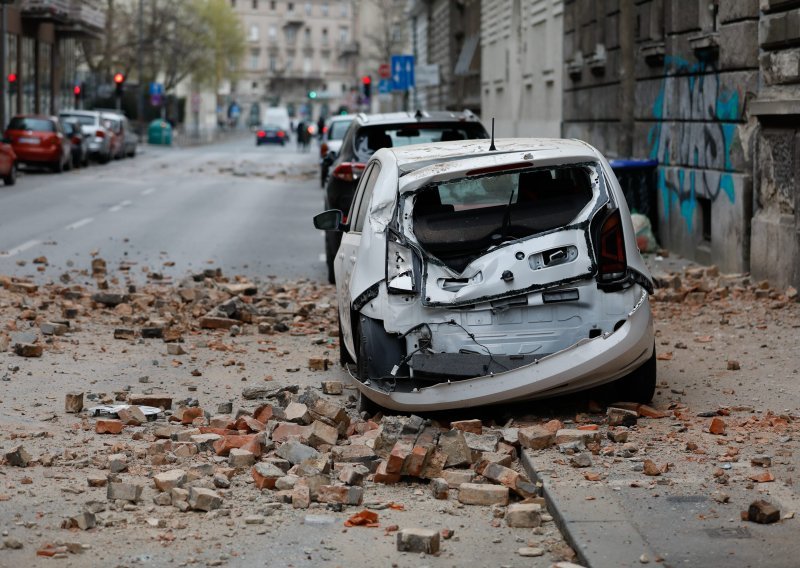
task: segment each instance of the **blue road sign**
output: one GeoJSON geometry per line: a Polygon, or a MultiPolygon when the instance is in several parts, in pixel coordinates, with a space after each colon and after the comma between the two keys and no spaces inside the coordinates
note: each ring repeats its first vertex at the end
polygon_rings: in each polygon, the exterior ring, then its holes
{"type": "Polygon", "coordinates": [[[414,66],[414,55],[392,55],[391,60],[391,88],[395,91],[405,91],[411,88],[415,87],[414,66]]]}
{"type": "Polygon", "coordinates": [[[387,94],[391,92],[392,88],[392,84],[390,79],[385,79],[381,78],[378,84],[378,93],[383,94],[387,94]]]}
{"type": "Polygon", "coordinates": [[[164,94],[164,84],[156,82],[151,82],[149,88],[149,94],[152,96],[159,96],[164,94]]]}

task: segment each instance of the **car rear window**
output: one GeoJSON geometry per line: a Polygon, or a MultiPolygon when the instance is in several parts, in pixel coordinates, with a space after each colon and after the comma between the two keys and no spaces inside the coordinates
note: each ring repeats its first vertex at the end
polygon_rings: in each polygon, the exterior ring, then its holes
{"type": "Polygon", "coordinates": [[[358,161],[366,163],[376,150],[387,147],[397,147],[409,145],[436,142],[489,138],[483,126],[478,123],[448,122],[444,123],[426,123],[410,122],[412,123],[389,125],[379,125],[363,127],[356,133],[355,142],[355,153],[358,161]]]}
{"type": "Polygon", "coordinates": [[[96,118],[93,116],[82,115],[72,114],[61,114],[60,116],[63,118],[67,118],[78,121],[81,125],[90,126],[94,126],[96,123],[96,118]]]}
{"type": "Polygon", "coordinates": [[[476,256],[489,248],[510,240],[520,239],[569,226],[593,198],[597,177],[597,166],[583,165],[510,172],[463,178],[426,188],[416,194],[413,209],[414,233],[422,246],[453,268],[461,270],[476,256]]]}
{"type": "Polygon", "coordinates": [[[8,128],[10,130],[26,130],[44,132],[56,132],[56,128],[54,122],[50,120],[24,117],[14,117],[10,122],[8,128]]]}
{"type": "Polygon", "coordinates": [[[329,128],[328,135],[328,140],[340,140],[344,138],[344,136],[352,121],[353,120],[338,120],[331,123],[329,128]]]}

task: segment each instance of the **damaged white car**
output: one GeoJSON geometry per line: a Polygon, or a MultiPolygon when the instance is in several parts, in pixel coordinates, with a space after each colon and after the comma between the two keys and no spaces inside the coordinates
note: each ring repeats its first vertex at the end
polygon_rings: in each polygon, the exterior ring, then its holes
{"type": "Polygon", "coordinates": [[[576,140],[540,139],[507,139],[490,149],[489,141],[458,141],[378,150],[367,165],[348,215],[331,209],[314,218],[317,229],[344,231],[334,265],[339,303],[341,362],[355,363],[355,382],[364,402],[402,411],[428,411],[496,404],[564,394],[615,381],[619,396],[627,400],[650,401],[657,381],[653,322],[648,298],[654,284],[637,249],[630,214],[621,189],[606,159],[594,147],[576,140]]]}

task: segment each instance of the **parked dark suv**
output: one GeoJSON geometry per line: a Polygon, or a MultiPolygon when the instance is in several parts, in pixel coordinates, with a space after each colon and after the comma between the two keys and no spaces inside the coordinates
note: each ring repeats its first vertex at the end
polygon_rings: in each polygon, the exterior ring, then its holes
{"type": "MultiPolygon", "coordinates": [[[[489,135],[477,116],[467,110],[462,113],[446,111],[435,111],[429,112],[417,111],[416,113],[404,112],[371,115],[357,114],[343,141],[339,154],[332,165],[326,186],[324,210],[333,209],[348,212],[360,177],[373,153],[381,148],[438,142],[477,139],[488,139],[489,135]]],[[[329,283],[334,283],[333,261],[341,240],[341,232],[329,231],[324,234],[329,283]]]]}

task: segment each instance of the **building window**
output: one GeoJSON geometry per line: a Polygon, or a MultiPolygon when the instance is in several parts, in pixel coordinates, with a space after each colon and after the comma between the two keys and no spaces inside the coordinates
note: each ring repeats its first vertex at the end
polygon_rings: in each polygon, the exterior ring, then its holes
{"type": "Polygon", "coordinates": [[[272,54],[270,54],[269,59],[269,69],[272,73],[273,72],[277,71],[277,59],[276,55],[272,54]]]}
{"type": "Polygon", "coordinates": [[[327,28],[323,28],[322,31],[322,44],[323,46],[327,46],[329,41],[328,30],[327,28]]]}
{"type": "Polygon", "coordinates": [[[231,6],[232,8],[236,8],[236,0],[231,0],[231,6]]]}
{"type": "Polygon", "coordinates": [[[252,41],[258,41],[259,39],[259,27],[256,25],[251,25],[249,31],[249,40],[252,41]]]}
{"type": "Polygon", "coordinates": [[[342,0],[340,6],[340,13],[341,17],[346,18],[348,15],[348,6],[346,1],[342,0]]]}
{"type": "Polygon", "coordinates": [[[252,0],[252,9],[254,10],[258,10],[258,0],[252,0]]]}
{"type": "Polygon", "coordinates": [[[51,68],[52,70],[52,44],[40,43],[39,50],[39,72],[40,96],[39,113],[48,114],[52,113],[51,104],[53,89],[51,68]]]}
{"type": "Polygon", "coordinates": [[[277,29],[275,25],[270,25],[268,29],[268,35],[270,40],[275,40],[277,37],[277,29]]]}
{"type": "Polygon", "coordinates": [[[329,5],[327,1],[322,2],[322,15],[326,18],[329,14],[329,5]]]}
{"type": "Polygon", "coordinates": [[[310,45],[311,43],[311,29],[309,28],[305,28],[304,33],[304,41],[306,45],[310,45]]]}
{"type": "Polygon", "coordinates": [[[294,4],[293,2],[289,2],[287,5],[287,9],[289,13],[294,12],[294,4]]]}
{"type": "Polygon", "coordinates": [[[349,39],[349,32],[347,27],[340,27],[339,32],[339,39],[342,44],[348,43],[349,39]]]}
{"type": "Polygon", "coordinates": [[[276,2],[277,1],[273,0],[270,3],[270,10],[274,11],[275,9],[276,11],[276,2]]]}
{"type": "Polygon", "coordinates": [[[312,3],[307,1],[305,4],[305,11],[306,15],[311,16],[312,14],[312,3]]]}
{"type": "Polygon", "coordinates": [[[286,65],[285,67],[287,71],[291,71],[292,70],[294,66],[294,62],[293,57],[289,56],[288,56],[286,61],[286,65]]]}
{"type": "Polygon", "coordinates": [[[35,92],[34,88],[35,82],[35,38],[24,36],[21,39],[21,52],[22,62],[20,72],[18,75],[18,90],[21,94],[22,98],[22,112],[30,114],[35,113],[35,92]]]}
{"type": "Polygon", "coordinates": [[[307,56],[305,56],[303,62],[303,71],[305,75],[307,75],[311,73],[312,69],[312,61],[311,57],[307,56]]]}
{"type": "Polygon", "coordinates": [[[250,70],[257,70],[259,66],[259,57],[260,53],[258,49],[251,50],[250,63],[250,70]]]}
{"type": "Polygon", "coordinates": [[[296,38],[296,29],[293,27],[287,27],[285,30],[285,34],[287,42],[292,43],[294,43],[296,38]]]}

